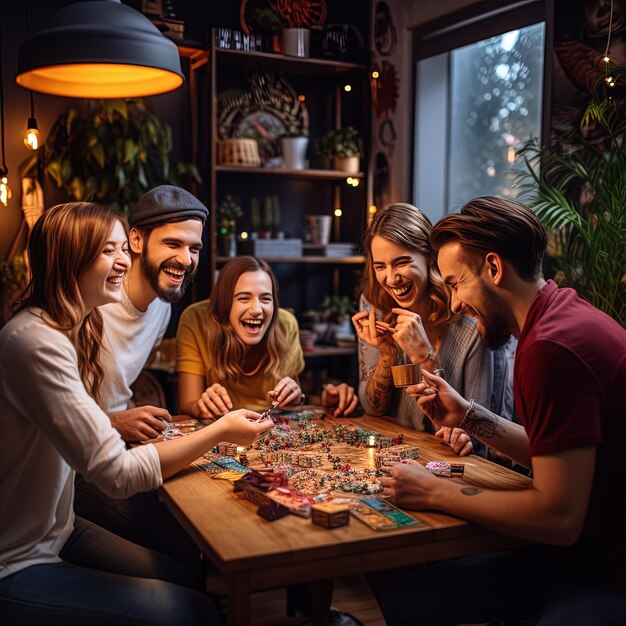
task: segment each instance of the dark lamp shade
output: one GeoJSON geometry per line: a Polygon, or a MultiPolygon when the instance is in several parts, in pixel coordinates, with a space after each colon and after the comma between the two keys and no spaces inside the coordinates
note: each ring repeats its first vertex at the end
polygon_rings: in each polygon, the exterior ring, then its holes
{"type": "Polygon", "coordinates": [[[60,96],[87,98],[115,98],[148,96],[174,90],[184,82],[178,51],[174,43],[164,37],[146,17],[116,0],[85,0],[71,4],[55,13],[44,29],[22,44],[19,51],[16,81],[20,86],[34,91],[60,96]]]}

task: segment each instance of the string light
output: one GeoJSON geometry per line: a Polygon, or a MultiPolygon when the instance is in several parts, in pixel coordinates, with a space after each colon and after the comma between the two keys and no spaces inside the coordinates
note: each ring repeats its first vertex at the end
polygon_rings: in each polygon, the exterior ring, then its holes
{"type": "Polygon", "coordinates": [[[5,136],[4,113],[4,102],[3,79],[2,69],[1,46],[2,42],[0,36],[0,145],[2,156],[2,165],[0,168],[0,201],[4,206],[8,206],[8,201],[11,197],[11,191],[8,184],[8,168],[6,164],[5,153],[5,136]]]}
{"type": "Polygon", "coordinates": [[[34,112],[34,96],[32,91],[30,92],[31,110],[31,114],[27,122],[27,127],[24,139],[24,143],[27,148],[31,150],[37,150],[39,146],[39,132],[36,118],[34,112]]]}
{"type": "Polygon", "coordinates": [[[351,85],[347,84],[344,86],[344,90],[347,92],[350,92],[352,89],[351,85]]]}
{"type": "Polygon", "coordinates": [[[242,231],[240,234],[240,238],[243,240],[247,240],[249,236],[247,232],[246,231],[242,231]]]}
{"type": "Polygon", "coordinates": [[[371,75],[373,79],[378,79],[380,75],[378,71],[374,70],[371,75]]]}
{"type": "MultiPolygon", "coordinates": [[[[39,132],[35,115],[34,100],[34,95],[32,91],[30,91],[30,116],[27,122],[27,127],[24,138],[24,143],[27,148],[34,151],[38,149],[39,145],[39,132]]],[[[27,40],[30,39],[29,26],[28,0],[25,3],[26,36],[27,40]]]]}
{"type": "Polygon", "coordinates": [[[336,208],[334,211],[334,215],[337,217],[341,217],[342,215],[342,210],[340,208],[336,208]]]}
{"type": "Polygon", "coordinates": [[[615,79],[611,76],[610,71],[610,64],[611,60],[609,56],[610,45],[611,41],[614,6],[614,0],[611,0],[610,7],[610,13],[608,30],[607,41],[604,55],[603,60],[605,63],[605,70],[606,74],[605,81],[609,87],[615,87],[615,79]]]}

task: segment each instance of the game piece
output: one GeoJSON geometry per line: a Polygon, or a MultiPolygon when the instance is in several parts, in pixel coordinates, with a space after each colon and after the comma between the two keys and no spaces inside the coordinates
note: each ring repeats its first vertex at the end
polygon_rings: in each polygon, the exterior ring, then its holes
{"type": "Polygon", "coordinates": [[[257,514],[260,516],[269,521],[274,521],[283,517],[289,514],[290,512],[288,508],[276,502],[269,502],[258,507],[257,514]]]}
{"type": "Polygon", "coordinates": [[[326,502],[322,502],[311,505],[311,514],[313,523],[329,528],[335,528],[349,524],[349,515],[350,511],[347,506],[330,502],[326,502]]]}
{"type": "Polygon", "coordinates": [[[414,459],[419,458],[419,448],[415,446],[411,446],[407,444],[402,444],[389,447],[381,450],[375,454],[375,464],[377,469],[384,471],[384,466],[393,461],[398,462],[407,459],[414,459]]]}
{"type": "Polygon", "coordinates": [[[387,501],[379,498],[366,498],[361,501],[368,504],[391,520],[395,522],[399,527],[403,527],[421,524],[422,522],[413,518],[387,501]]]}
{"type": "Polygon", "coordinates": [[[444,477],[462,477],[464,474],[464,464],[455,464],[444,461],[429,461],[425,466],[430,472],[437,476],[444,477]]]}

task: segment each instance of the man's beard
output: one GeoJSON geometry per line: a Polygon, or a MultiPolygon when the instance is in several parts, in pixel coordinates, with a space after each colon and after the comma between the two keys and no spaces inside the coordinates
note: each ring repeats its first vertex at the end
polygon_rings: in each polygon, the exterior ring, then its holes
{"type": "Polygon", "coordinates": [[[144,247],[142,254],[142,267],[144,275],[152,288],[156,293],[158,298],[163,301],[169,303],[174,303],[180,300],[183,296],[187,287],[193,280],[197,271],[197,266],[191,271],[186,267],[179,263],[167,261],[158,266],[150,260],[147,251],[147,247],[144,247]],[[179,286],[168,289],[163,289],[159,284],[160,271],[165,267],[170,267],[174,269],[178,269],[186,272],[183,281],[179,286]]]}
{"type": "Polygon", "coordinates": [[[496,350],[506,345],[510,339],[510,332],[507,328],[505,320],[502,316],[497,315],[490,318],[483,323],[482,317],[479,322],[479,332],[487,348],[491,350],[496,350]]]}
{"type": "Polygon", "coordinates": [[[498,302],[496,297],[487,291],[485,308],[492,313],[478,316],[478,330],[487,348],[491,350],[496,350],[506,345],[510,339],[511,334],[508,328],[506,320],[498,311],[498,302]]]}

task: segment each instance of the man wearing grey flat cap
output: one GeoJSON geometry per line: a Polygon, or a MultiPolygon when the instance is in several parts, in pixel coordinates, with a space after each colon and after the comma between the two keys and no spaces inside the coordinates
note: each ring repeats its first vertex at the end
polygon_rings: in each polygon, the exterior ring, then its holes
{"type": "MultiPolygon", "coordinates": [[[[100,391],[99,403],[125,441],[140,441],[157,437],[172,418],[166,408],[147,405],[128,409],[132,394],[131,386],[138,377],[156,346],[161,342],[171,317],[171,303],[179,300],[196,273],[202,241],[202,233],[209,211],[198,199],[184,189],[169,185],[161,185],[145,193],[129,214],[129,242],[132,265],[124,280],[121,302],[100,307],[104,322],[104,348],[100,353],[104,376],[100,391]]],[[[154,494],[141,494],[122,500],[112,500],[81,477],[77,477],[74,508],[76,514],[140,545],[169,554],[186,565],[198,575],[200,562],[197,549],[154,494]]]]}
{"type": "Polygon", "coordinates": [[[207,208],[187,190],[170,185],[161,185],[145,193],[139,200],[129,215],[130,234],[129,238],[132,266],[124,281],[123,297],[121,302],[100,307],[104,320],[106,360],[103,364],[105,375],[100,394],[100,402],[103,409],[109,413],[113,424],[127,441],[144,440],[158,436],[165,426],[161,418],[169,420],[169,414],[164,414],[162,410],[153,415],[150,407],[141,407],[126,412],[132,393],[130,387],[139,375],[154,348],[160,343],[171,317],[171,304],[180,299],[197,271],[199,253],[202,246],[202,230],[208,214],[207,208]]]}

